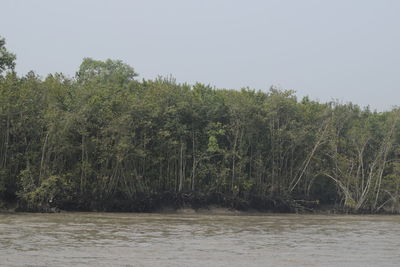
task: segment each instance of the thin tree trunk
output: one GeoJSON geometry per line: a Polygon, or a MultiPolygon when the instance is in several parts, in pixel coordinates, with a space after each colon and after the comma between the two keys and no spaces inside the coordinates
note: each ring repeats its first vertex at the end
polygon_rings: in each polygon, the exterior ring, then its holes
{"type": "Polygon", "coordinates": [[[195,146],[195,135],[193,131],[192,144],[192,162],[192,176],[191,187],[191,191],[194,191],[195,189],[195,181],[196,175],[195,177],[196,165],[195,146]]]}
{"type": "Polygon", "coordinates": [[[317,140],[311,152],[306,160],[303,168],[301,172],[296,181],[293,180],[290,187],[289,192],[292,192],[297,185],[298,184],[305,173],[311,160],[313,157],[316,151],[322,142],[324,138],[327,131],[328,125],[329,125],[327,121],[326,124],[320,135],[317,140]]]}
{"type": "Polygon", "coordinates": [[[7,156],[9,144],[10,128],[10,118],[9,111],[7,115],[6,130],[5,143],[4,158],[3,163],[3,167],[6,167],[7,165],[7,156]]]}
{"type": "Polygon", "coordinates": [[[40,168],[39,177],[39,181],[43,180],[42,179],[44,160],[46,148],[47,143],[49,135],[49,132],[47,132],[44,143],[42,148],[42,152],[40,168]]]}
{"type": "Polygon", "coordinates": [[[231,187],[232,193],[234,189],[235,175],[235,165],[236,153],[236,149],[238,138],[239,132],[239,128],[237,128],[235,133],[234,142],[233,150],[232,155],[232,170],[231,183],[231,187]]]}
{"type": "Polygon", "coordinates": [[[181,138],[180,156],[179,165],[179,185],[178,192],[181,192],[183,187],[183,175],[184,177],[183,170],[183,143],[181,138]]]}
{"type": "Polygon", "coordinates": [[[83,156],[85,155],[84,151],[84,147],[85,139],[83,134],[82,133],[81,140],[81,175],[80,188],[81,192],[83,192],[84,182],[85,171],[84,160],[85,157],[83,156]]]}

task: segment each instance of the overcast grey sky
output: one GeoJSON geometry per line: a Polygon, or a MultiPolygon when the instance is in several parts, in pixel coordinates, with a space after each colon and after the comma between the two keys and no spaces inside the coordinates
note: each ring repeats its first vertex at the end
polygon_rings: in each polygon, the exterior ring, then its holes
{"type": "Polygon", "coordinates": [[[300,97],[307,95],[322,102],[337,99],[344,102],[351,101],[362,106],[370,104],[372,109],[385,110],[400,104],[400,1],[394,0],[241,0],[157,0],[136,1],[111,0],[107,1],[93,0],[38,0],[34,1],[2,0],[0,4],[0,35],[6,38],[8,49],[17,54],[17,71],[23,75],[31,69],[43,76],[60,71],[72,77],[84,57],[120,59],[135,68],[142,78],[154,78],[158,75],[172,75],[180,82],[193,83],[197,81],[221,88],[239,88],[247,86],[258,89],[266,90],[272,85],[295,90],[300,97]]]}

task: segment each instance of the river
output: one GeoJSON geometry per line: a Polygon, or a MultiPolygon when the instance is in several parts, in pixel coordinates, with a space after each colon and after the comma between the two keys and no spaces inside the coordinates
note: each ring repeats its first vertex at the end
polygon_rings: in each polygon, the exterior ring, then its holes
{"type": "Polygon", "coordinates": [[[253,215],[175,214],[96,213],[74,213],[40,214],[13,213],[0,215],[0,266],[208,266],[321,266],[400,266],[400,216],[306,215],[259,214],[253,215]]]}

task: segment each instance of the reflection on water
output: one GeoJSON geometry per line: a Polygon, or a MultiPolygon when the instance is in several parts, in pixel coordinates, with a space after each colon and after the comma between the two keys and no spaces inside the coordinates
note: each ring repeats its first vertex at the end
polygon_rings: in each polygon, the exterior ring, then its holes
{"type": "Polygon", "coordinates": [[[209,266],[363,266],[400,266],[400,216],[345,216],[311,215],[229,215],[181,214],[132,214],[110,213],[63,213],[59,214],[0,214],[0,266],[209,266]]]}

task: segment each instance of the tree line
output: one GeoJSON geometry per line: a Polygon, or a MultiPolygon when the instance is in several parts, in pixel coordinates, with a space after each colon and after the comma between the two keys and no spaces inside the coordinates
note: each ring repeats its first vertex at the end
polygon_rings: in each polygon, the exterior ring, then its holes
{"type": "Polygon", "coordinates": [[[47,211],[54,208],[69,210],[149,211],[165,206],[191,205],[195,207],[218,204],[241,209],[249,208],[278,211],[294,211],[328,207],[355,212],[400,212],[400,160],[399,109],[395,108],[386,112],[378,112],[349,103],[345,104],[336,102],[321,103],[307,98],[297,99],[293,91],[271,88],[268,92],[246,88],[239,90],[218,89],[199,83],[193,85],[177,83],[172,77],[162,77],[152,80],[140,80],[133,68],[119,60],[101,61],[85,58],[75,76],[71,78],[58,73],[42,78],[32,72],[20,77],[14,72],[15,56],[6,50],[4,39],[0,39],[0,203],[17,203],[20,210],[47,211]]]}

